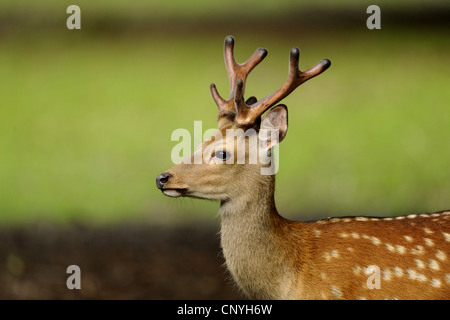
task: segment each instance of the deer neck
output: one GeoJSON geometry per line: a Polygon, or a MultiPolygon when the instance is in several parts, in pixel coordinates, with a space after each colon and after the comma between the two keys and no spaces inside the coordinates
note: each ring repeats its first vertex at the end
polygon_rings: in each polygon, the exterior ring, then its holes
{"type": "Polygon", "coordinates": [[[219,212],[221,216],[221,244],[228,269],[239,286],[250,298],[261,299],[283,298],[288,292],[291,284],[293,270],[287,265],[283,257],[289,254],[285,249],[290,247],[283,245],[286,238],[279,233],[288,222],[277,213],[274,198],[274,186],[275,182],[273,177],[268,178],[267,182],[260,184],[260,188],[247,188],[253,192],[242,192],[239,196],[227,201],[222,202],[219,212]]]}

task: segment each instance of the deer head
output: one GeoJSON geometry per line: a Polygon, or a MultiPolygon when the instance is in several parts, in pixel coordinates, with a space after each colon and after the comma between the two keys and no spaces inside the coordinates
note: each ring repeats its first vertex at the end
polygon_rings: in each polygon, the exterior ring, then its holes
{"type": "Polygon", "coordinates": [[[203,142],[191,157],[163,173],[156,178],[157,187],[167,196],[175,197],[184,196],[225,201],[236,197],[251,190],[253,185],[265,185],[273,187],[273,176],[261,174],[262,170],[272,164],[267,161],[267,157],[271,157],[271,148],[283,140],[286,134],[288,125],[287,107],[281,104],[274,106],[301,84],[325,71],[332,63],[326,58],[313,67],[305,71],[300,71],[298,67],[299,59],[299,48],[293,48],[290,53],[288,78],[280,89],[258,101],[254,96],[244,100],[245,87],[247,76],[267,56],[267,50],[260,48],[243,64],[237,63],[234,57],[234,38],[230,36],[225,39],[224,56],[230,83],[230,93],[227,100],[221,97],[214,84],[210,85],[211,94],[219,110],[218,119],[218,131],[208,140],[203,142]],[[201,164],[195,164],[196,157],[202,159],[201,164]]]}

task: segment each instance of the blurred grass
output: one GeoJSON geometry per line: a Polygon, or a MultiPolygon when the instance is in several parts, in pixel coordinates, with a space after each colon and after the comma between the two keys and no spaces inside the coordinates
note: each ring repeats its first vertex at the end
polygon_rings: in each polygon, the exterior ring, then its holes
{"type": "MultiPolygon", "coordinates": [[[[170,151],[176,143],[169,140],[175,128],[193,129],[193,120],[203,120],[203,130],[216,126],[216,110],[207,86],[213,81],[224,96],[228,91],[228,82],[222,56],[224,34],[210,33],[186,35],[159,34],[104,36],[75,32],[55,35],[51,33],[6,36],[1,39],[0,62],[0,223],[17,223],[44,220],[66,222],[77,220],[100,222],[140,219],[167,222],[191,219],[213,220],[219,204],[197,200],[165,198],[155,187],[155,176],[171,166],[170,151]]],[[[289,109],[289,132],[280,149],[280,170],[277,176],[277,202],[280,213],[289,218],[357,214],[388,215],[449,209],[450,177],[449,163],[450,119],[449,63],[450,54],[447,30],[408,29],[370,32],[366,30],[348,33],[330,31],[281,35],[255,34],[243,31],[235,33],[237,59],[242,62],[259,46],[269,49],[269,56],[249,77],[247,93],[260,97],[272,92],[282,84],[287,74],[288,53],[292,46],[299,46],[302,53],[300,66],[305,69],[323,58],[329,58],[333,65],[326,73],[306,84],[285,99],[289,109]]]]}
{"type": "MultiPolygon", "coordinates": [[[[366,10],[373,2],[369,0],[343,0],[339,1],[327,0],[284,0],[272,1],[250,0],[243,1],[239,0],[220,1],[216,0],[171,1],[151,0],[138,0],[134,1],[118,0],[113,1],[103,0],[79,0],[75,3],[81,8],[82,24],[83,30],[107,33],[138,32],[142,31],[167,34],[171,32],[204,34],[220,30],[230,33],[243,29],[257,33],[284,35],[293,32],[298,32],[299,26],[308,33],[315,29],[335,30],[343,26],[359,29],[364,28],[367,17],[366,10]]],[[[32,0],[5,0],[0,3],[0,33],[36,33],[36,30],[64,30],[67,17],[66,8],[74,3],[68,0],[55,1],[49,0],[36,1],[32,0]]],[[[394,26],[404,29],[420,26],[449,26],[450,4],[447,0],[379,0],[376,4],[381,7],[383,28],[394,26]]]]}
{"type": "MultiPolygon", "coordinates": [[[[237,0],[229,0],[225,2],[217,0],[200,0],[190,1],[174,0],[170,1],[148,0],[136,0],[132,1],[120,0],[111,1],[105,0],[98,0],[94,1],[86,0],[79,0],[75,3],[82,8],[96,12],[100,12],[105,15],[112,14],[126,15],[129,14],[135,16],[150,15],[156,17],[163,15],[168,16],[197,16],[208,16],[220,14],[234,15],[247,12],[253,15],[285,13],[290,10],[318,9],[322,8],[329,9],[337,9],[345,7],[352,8],[356,6],[362,6],[366,8],[373,3],[368,0],[342,0],[338,2],[331,0],[317,0],[313,1],[303,0],[284,0],[272,1],[250,0],[245,1],[237,0]]],[[[56,2],[49,0],[42,0],[38,2],[33,0],[21,0],[20,2],[12,0],[3,0],[0,4],[0,11],[7,13],[12,13],[20,11],[27,11],[39,14],[44,13],[49,16],[52,16],[63,8],[66,8],[75,2],[68,0],[64,0],[56,2]]],[[[409,7],[421,8],[432,5],[438,5],[445,4],[446,0],[411,0],[407,2],[409,7]]],[[[405,1],[394,0],[378,0],[376,4],[381,7],[386,8],[398,8],[405,5],[405,1]]]]}

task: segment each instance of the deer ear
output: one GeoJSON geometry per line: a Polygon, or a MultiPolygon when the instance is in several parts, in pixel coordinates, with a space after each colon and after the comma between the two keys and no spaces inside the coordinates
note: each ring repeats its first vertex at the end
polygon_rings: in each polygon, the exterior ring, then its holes
{"type": "Polygon", "coordinates": [[[280,104],[267,112],[262,120],[260,128],[267,132],[263,134],[263,135],[266,141],[266,148],[269,149],[275,145],[279,144],[283,140],[286,135],[288,126],[288,115],[287,108],[284,104],[280,104]],[[274,130],[278,130],[278,136],[271,133],[274,130]]]}

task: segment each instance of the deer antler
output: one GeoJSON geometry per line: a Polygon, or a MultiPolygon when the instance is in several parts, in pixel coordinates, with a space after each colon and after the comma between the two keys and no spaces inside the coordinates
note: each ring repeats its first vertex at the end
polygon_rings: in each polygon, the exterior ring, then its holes
{"type": "Polygon", "coordinates": [[[234,48],[234,39],[231,35],[225,39],[224,54],[225,63],[230,81],[230,94],[228,100],[223,99],[219,94],[214,83],[210,85],[211,94],[219,110],[219,117],[228,114],[236,114],[237,112],[234,99],[236,94],[236,85],[239,79],[241,79],[243,84],[240,89],[242,97],[245,89],[245,82],[248,75],[253,69],[257,65],[267,56],[267,50],[262,48],[257,49],[251,57],[247,61],[242,64],[238,64],[235,59],[233,50],[234,48]]]}
{"type": "MultiPolygon", "coordinates": [[[[303,83],[312,78],[320,74],[327,69],[331,64],[330,60],[324,59],[313,67],[305,71],[300,71],[298,67],[300,53],[298,48],[293,48],[290,53],[289,74],[287,79],[281,88],[272,94],[250,105],[245,104],[239,96],[235,98],[237,104],[239,100],[239,104],[237,105],[238,111],[236,119],[236,123],[241,126],[251,125],[267,110],[283,99],[303,83]]],[[[242,85],[238,81],[237,86],[242,85]]],[[[236,92],[241,91],[237,89],[236,92]]]]}
{"type": "Polygon", "coordinates": [[[226,65],[230,80],[230,95],[228,100],[222,99],[213,83],[210,87],[213,98],[219,109],[219,117],[226,114],[234,114],[236,124],[240,126],[248,126],[254,124],[259,117],[267,110],[283,99],[303,83],[325,71],[331,64],[330,60],[324,59],[313,67],[305,71],[300,71],[298,67],[300,53],[298,48],[293,48],[290,53],[289,70],[288,78],[280,89],[268,96],[260,100],[247,105],[244,99],[244,94],[246,78],[250,72],[267,54],[267,50],[261,48],[257,49],[250,59],[243,64],[237,64],[233,56],[234,38],[230,36],[226,38],[224,52],[226,65]]]}

